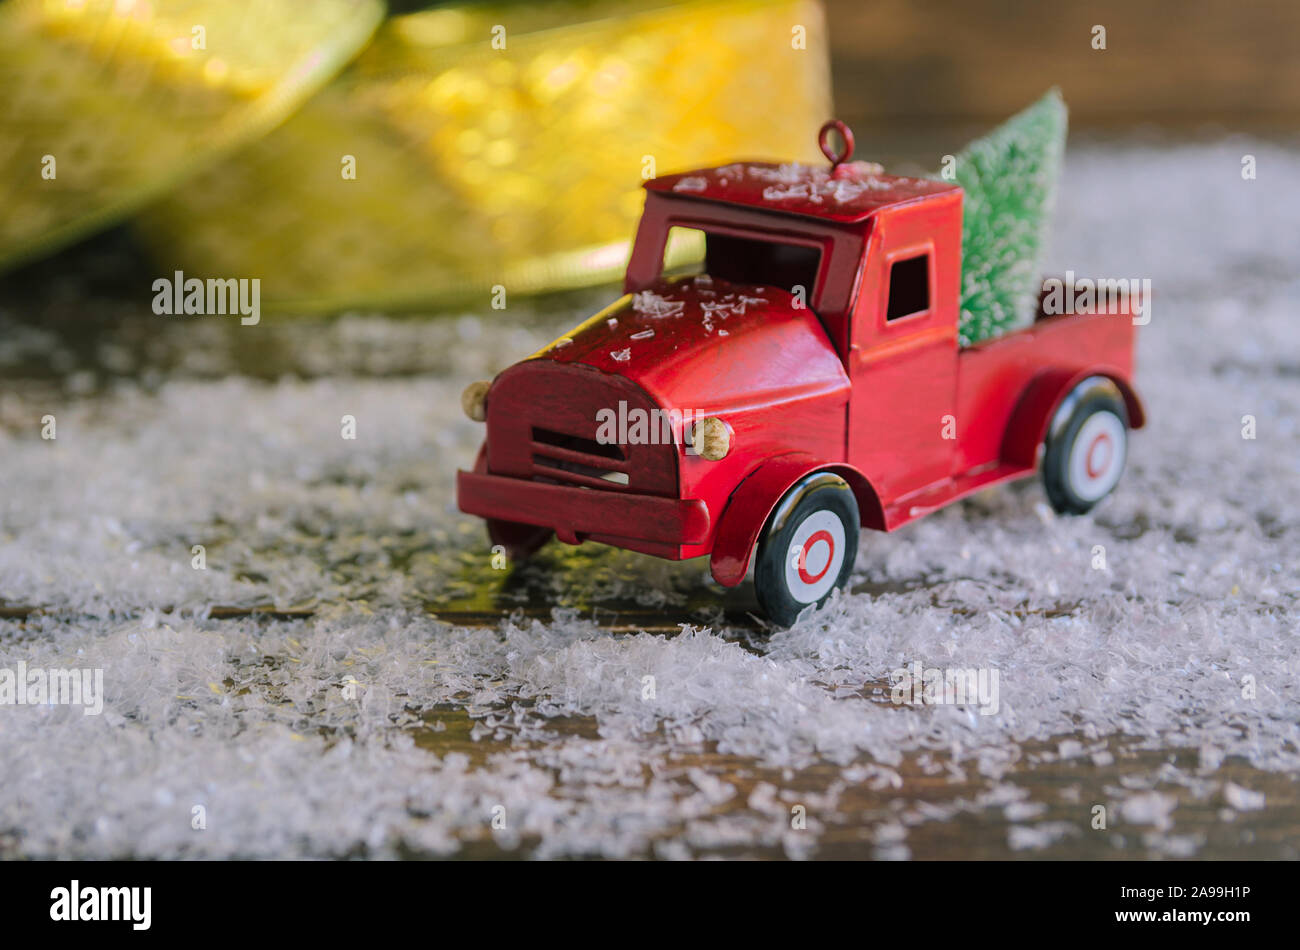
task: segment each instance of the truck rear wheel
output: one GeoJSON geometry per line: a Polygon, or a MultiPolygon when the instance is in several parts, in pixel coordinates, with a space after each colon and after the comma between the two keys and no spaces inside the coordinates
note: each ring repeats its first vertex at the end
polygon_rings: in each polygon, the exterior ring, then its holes
{"type": "Polygon", "coordinates": [[[787,492],[770,517],[759,542],[755,572],[756,595],[762,609],[773,622],[783,627],[790,626],[807,606],[824,604],[835,589],[847,584],[855,562],[859,537],[859,509],[851,488],[844,480],[830,473],[822,472],[804,478],[787,492]]]}
{"type": "Polygon", "coordinates": [[[1079,384],[1063,401],[1049,427],[1043,465],[1043,480],[1050,503],[1059,514],[1084,514],[1092,508],[1116,487],[1124,469],[1127,452],[1128,416],[1122,396],[1113,382],[1103,377],[1093,377],[1079,384]]]}

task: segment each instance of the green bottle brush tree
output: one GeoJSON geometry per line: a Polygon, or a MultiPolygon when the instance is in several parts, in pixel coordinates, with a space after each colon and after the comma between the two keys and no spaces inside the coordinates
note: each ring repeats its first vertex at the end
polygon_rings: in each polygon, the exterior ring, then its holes
{"type": "Polygon", "coordinates": [[[1054,89],[987,135],[972,141],[955,159],[955,180],[965,191],[963,222],[963,271],[959,326],[959,344],[968,346],[1033,323],[1040,289],[1040,268],[1059,175],[1067,129],[1067,109],[1058,91],[1054,89]]]}

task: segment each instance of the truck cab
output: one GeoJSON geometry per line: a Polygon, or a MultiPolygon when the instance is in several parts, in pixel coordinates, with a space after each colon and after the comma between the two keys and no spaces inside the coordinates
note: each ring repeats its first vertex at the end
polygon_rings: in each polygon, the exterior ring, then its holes
{"type": "Polygon", "coordinates": [[[1052,503],[1062,510],[1085,511],[1114,486],[1122,467],[1126,432],[1142,423],[1142,410],[1131,387],[1133,330],[1124,313],[1061,315],[976,347],[959,347],[963,192],[953,183],[887,175],[876,165],[835,161],[830,167],[745,161],[651,180],[626,274],[623,297],[576,329],[467,395],[467,413],[487,421],[488,437],[475,469],[457,476],[461,510],[487,517],[491,538],[524,556],[554,534],[567,543],[598,541],[673,559],[710,555],[712,575],[724,586],[739,584],[755,560],[755,592],[770,617],[785,625],[847,583],[863,527],[887,532],[983,486],[1034,472],[1045,447],[1054,471],[1043,473],[1052,503]],[[695,273],[676,273],[664,263],[671,237],[685,233],[703,238],[704,261],[695,273]],[[1084,423],[1099,412],[1107,417],[1083,433],[1092,443],[1076,446],[1084,423]],[[622,420],[650,420],[641,430],[622,420]]]}

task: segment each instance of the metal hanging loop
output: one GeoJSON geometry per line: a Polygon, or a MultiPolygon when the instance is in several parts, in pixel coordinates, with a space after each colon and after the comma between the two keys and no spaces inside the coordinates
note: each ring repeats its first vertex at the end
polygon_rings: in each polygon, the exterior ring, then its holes
{"type": "Polygon", "coordinates": [[[824,156],[831,162],[832,171],[851,157],[855,146],[854,137],[852,131],[842,120],[833,119],[826,122],[818,132],[818,144],[824,156]],[[829,132],[838,131],[842,141],[842,147],[837,153],[831,145],[829,132]]]}

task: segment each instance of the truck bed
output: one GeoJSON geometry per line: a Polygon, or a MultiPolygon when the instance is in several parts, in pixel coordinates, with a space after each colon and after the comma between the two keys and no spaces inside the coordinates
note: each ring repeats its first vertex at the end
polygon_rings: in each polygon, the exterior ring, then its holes
{"type": "MultiPolygon", "coordinates": [[[[1034,472],[1033,459],[1006,457],[1007,428],[1032,379],[1048,370],[1060,379],[1078,373],[1109,375],[1128,386],[1133,376],[1135,328],[1129,301],[1122,298],[1110,309],[1048,315],[1041,308],[1033,325],[959,350],[956,386],[956,416],[959,433],[953,477],[897,500],[884,511],[889,530],[984,487],[1034,472]]],[[[1130,425],[1137,429],[1145,420],[1131,409],[1130,425]]]]}

